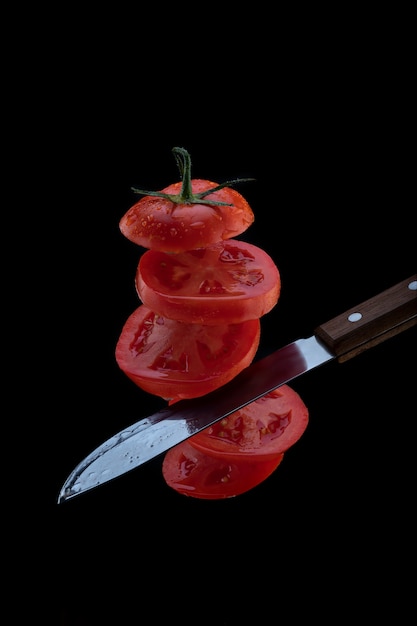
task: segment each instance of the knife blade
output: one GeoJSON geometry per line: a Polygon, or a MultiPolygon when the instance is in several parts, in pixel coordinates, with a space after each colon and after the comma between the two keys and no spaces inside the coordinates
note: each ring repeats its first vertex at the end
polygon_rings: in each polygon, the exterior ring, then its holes
{"type": "Polygon", "coordinates": [[[76,466],[62,486],[58,498],[58,503],[62,503],[118,477],[156,457],[219,420],[305,373],[332,360],[342,363],[417,324],[417,273],[399,283],[317,327],[311,337],[297,340],[265,357],[254,362],[226,385],[204,396],[190,400],[182,400],[132,424],[103,443],[76,466]]]}

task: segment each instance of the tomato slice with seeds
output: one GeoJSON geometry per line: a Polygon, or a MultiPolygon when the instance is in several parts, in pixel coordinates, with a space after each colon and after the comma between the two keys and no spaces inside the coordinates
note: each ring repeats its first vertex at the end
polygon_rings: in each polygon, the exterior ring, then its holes
{"type": "Polygon", "coordinates": [[[307,428],[309,417],[308,409],[297,392],[287,385],[282,386],[253,402],[193,436],[188,440],[191,445],[203,453],[227,460],[232,461],[271,459],[287,450],[300,438],[307,428]]]}
{"type": "Polygon", "coordinates": [[[238,240],[231,239],[208,247],[173,255],[148,249],[140,258],[136,274],[136,288],[141,301],[151,309],[168,318],[188,323],[215,325],[227,323],[238,323],[262,317],[275,306],[279,298],[281,285],[280,274],[272,258],[262,249],[254,245],[238,240]]]}
{"type": "Polygon", "coordinates": [[[187,440],[170,449],[165,455],[162,466],[162,473],[165,481],[169,487],[186,496],[203,499],[223,499],[238,496],[254,488],[271,475],[282,461],[284,454],[279,454],[271,459],[250,462],[246,459],[240,461],[214,457],[206,454],[195,448],[187,440]]]}
{"type": "Polygon", "coordinates": [[[258,348],[260,339],[260,320],[252,320],[238,324],[224,324],[213,326],[194,324],[186,324],[160,316],[144,305],[140,305],[127,319],[117,342],[115,352],[116,361],[123,372],[137,385],[147,392],[171,401],[202,396],[227,383],[252,362],[258,348]]]}

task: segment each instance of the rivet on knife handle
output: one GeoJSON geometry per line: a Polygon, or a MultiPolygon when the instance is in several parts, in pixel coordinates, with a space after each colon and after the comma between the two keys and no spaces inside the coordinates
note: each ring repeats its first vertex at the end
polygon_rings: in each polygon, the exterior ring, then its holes
{"type": "Polygon", "coordinates": [[[417,323],[417,274],[416,274],[357,306],[321,325],[315,329],[315,335],[336,355],[338,362],[343,362],[401,332],[417,323]]]}

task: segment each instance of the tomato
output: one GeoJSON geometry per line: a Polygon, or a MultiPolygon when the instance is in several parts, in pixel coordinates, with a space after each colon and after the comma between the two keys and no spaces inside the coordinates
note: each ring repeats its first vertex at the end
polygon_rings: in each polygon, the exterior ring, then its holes
{"type": "Polygon", "coordinates": [[[284,454],[278,454],[274,458],[260,461],[237,460],[221,459],[207,455],[193,447],[188,440],[170,449],[165,455],[162,466],[162,474],[167,485],[184,495],[202,499],[221,499],[234,497],[252,489],[269,477],[282,461],[284,454]]]}
{"type": "Polygon", "coordinates": [[[238,323],[261,317],[272,309],[279,299],[281,284],[279,271],[272,259],[265,251],[258,247],[242,241],[231,239],[205,248],[176,254],[147,250],[140,258],[136,274],[136,288],[141,301],[147,306],[161,315],[187,323],[213,324],[238,323]]]}
{"type": "Polygon", "coordinates": [[[137,385],[148,392],[166,399],[176,400],[204,395],[228,382],[252,362],[259,345],[260,335],[260,320],[252,320],[238,324],[225,324],[213,326],[194,324],[187,324],[168,319],[155,313],[144,305],[140,305],[126,320],[116,345],[115,353],[116,361],[123,372],[137,385]]]}
{"type": "MultiPolygon", "coordinates": [[[[235,237],[245,231],[254,222],[254,215],[247,201],[235,190],[227,187],[209,194],[206,198],[227,204],[227,206],[214,206],[201,203],[191,203],[184,198],[181,202],[153,196],[145,196],[130,208],[120,221],[120,231],[131,241],[146,248],[170,252],[179,252],[204,247],[228,238],[235,237]]],[[[206,180],[195,179],[191,181],[193,196],[217,186],[217,183],[206,180]]],[[[162,190],[162,193],[180,197],[182,183],[178,182],[170,185],[162,190]]]]}
{"type": "Polygon", "coordinates": [[[187,151],[181,148],[173,148],[177,160],[183,181],[174,183],[157,192],[144,191],[135,189],[134,192],[145,195],[128,210],[120,220],[119,225],[122,234],[135,243],[146,248],[175,253],[204,247],[223,240],[235,237],[245,231],[254,222],[254,214],[246,199],[229,185],[249,179],[239,179],[220,184],[203,179],[191,179],[191,160],[187,151]]]}
{"type": "Polygon", "coordinates": [[[248,405],[193,436],[188,440],[191,445],[203,453],[221,458],[226,461],[259,460],[273,459],[278,455],[286,451],[300,438],[307,428],[309,416],[308,410],[301,398],[289,385],[284,385],[248,405]]]}

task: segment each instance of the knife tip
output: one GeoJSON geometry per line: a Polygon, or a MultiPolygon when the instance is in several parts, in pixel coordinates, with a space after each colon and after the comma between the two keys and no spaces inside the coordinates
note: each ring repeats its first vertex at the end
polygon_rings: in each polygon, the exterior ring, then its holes
{"type": "Polygon", "coordinates": [[[57,504],[60,504],[70,499],[76,495],[78,493],[66,485],[68,484],[66,482],[63,487],[61,489],[58,496],[57,500],[57,504]]]}
{"type": "Polygon", "coordinates": [[[57,504],[61,504],[62,503],[67,499],[64,491],[62,490],[61,490],[58,496],[57,500],[57,504]]]}

